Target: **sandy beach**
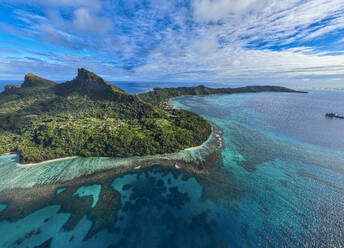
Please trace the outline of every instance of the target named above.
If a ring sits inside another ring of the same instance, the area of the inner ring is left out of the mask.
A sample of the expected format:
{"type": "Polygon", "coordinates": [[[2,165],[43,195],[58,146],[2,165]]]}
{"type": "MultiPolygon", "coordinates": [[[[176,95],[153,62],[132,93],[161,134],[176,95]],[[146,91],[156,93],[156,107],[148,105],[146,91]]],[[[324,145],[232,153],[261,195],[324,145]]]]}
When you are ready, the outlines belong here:
{"type": "Polygon", "coordinates": [[[3,153],[5,154],[0,154],[0,156],[4,156],[16,154],[14,153],[3,153]]]}
{"type": "Polygon", "coordinates": [[[202,145],[188,148],[184,149],[186,151],[193,150],[201,148],[203,144],[202,145]]]}
{"type": "Polygon", "coordinates": [[[16,165],[19,167],[27,168],[36,166],[49,163],[54,162],[66,160],[77,158],[79,157],[77,156],[70,156],[68,157],[61,158],[50,160],[49,160],[37,163],[23,164],[17,163],[16,165]]]}

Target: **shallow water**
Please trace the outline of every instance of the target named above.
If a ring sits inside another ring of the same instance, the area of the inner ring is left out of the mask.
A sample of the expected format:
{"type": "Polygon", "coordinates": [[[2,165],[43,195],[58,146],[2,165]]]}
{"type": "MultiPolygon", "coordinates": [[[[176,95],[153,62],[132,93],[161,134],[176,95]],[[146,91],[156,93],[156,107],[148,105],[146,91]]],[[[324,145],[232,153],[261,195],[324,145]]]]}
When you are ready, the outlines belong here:
{"type": "Polygon", "coordinates": [[[65,187],[63,187],[56,190],[56,195],[63,193],[67,188],[65,187]]]}
{"type": "Polygon", "coordinates": [[[92,196],[93,198],[93,202],[91,207],[94,208],[96,205],[99,199],[99,197],[101,190],[101,185],[94,184],[94,185],[87,186],[83,186],[79,187],[75,193],[74,192],[73,197],[76,196],[83,197],[88,196],[92,196]]]}
{"type": "MultiPolygon", "coordinates": [[[[329,120],[324,117],[325,112],[344,110],[344,93],[318,91],[307,95],[301,94],[268,93],[198,97],[182,97],[172,102],[178,106],[195,111],[222,128],[225,146],[222,152],[222,161],[208,178],[197,179],[177,171],[154,167],[148,170],[131,173],[113,179],[109,185],[101,186],[97,184],[81,185],[65,201],[79,199],[87,202],[87,210],[73,228],[65,228],[66,223],[76,212],[67,212],[57,205],[48,205],[12,223],[5,220],[0,221],[0,233],[11,233],[0,239],[0,247],[34,247],[43,243],[52,247],[344,247],[344,136],[342,120],[329,120]],[[102,194],[111,191],[119,193],[118,207],[112,220],[101,208],[110,208],[102,194]],[[96,225],[89,217],[93,212],[102,226],[90,235],[90,230],[96,225]]],[[[13,162],[11,156],[0,158],[2,166],[13,162]]],[[[102,160],[89,159],[89,163],[102,163],[102,160]]],[[[68,194],[68,189],[55,196],[60,197],[68,194]]]]}

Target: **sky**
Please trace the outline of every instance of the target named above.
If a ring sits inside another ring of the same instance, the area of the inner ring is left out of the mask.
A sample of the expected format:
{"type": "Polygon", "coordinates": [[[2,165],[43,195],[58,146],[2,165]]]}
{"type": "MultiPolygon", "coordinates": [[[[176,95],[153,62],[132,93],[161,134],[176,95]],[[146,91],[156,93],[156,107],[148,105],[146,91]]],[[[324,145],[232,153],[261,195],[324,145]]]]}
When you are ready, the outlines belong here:
{"type": "Polygon", "coordinates": [[[30,72],[54,80],[66,80],[75,77],[77,68],[82,67],[91,70],[109,80],[157,81],[258,82],[274,82],[278,81],[305,82],[314,80],[339,83],[344,82],[344,0],[338,0],[141,0],[29,0],[0,0],[0,80],[18,80],[23,78],[25,74],[30,72]]]}

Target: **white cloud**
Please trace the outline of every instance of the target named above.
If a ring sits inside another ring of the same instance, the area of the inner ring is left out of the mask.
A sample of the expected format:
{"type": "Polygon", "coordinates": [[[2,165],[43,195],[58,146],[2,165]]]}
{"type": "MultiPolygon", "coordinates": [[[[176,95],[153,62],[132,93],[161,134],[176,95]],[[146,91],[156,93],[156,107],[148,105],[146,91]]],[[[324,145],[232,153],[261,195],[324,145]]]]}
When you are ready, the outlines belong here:
{"type": "Polygon", "coordinates": [[[220,78],[225,79],[233,77],[246,77],[250,78],[259,77],[294,77],[302,75],[329,75],[344,74],[344,56],[320,56],[316,54],[306,54],[293,50],[295,49],[281,51],[259,50],[247,49],[239,47],[235,48],[223,48],[204,54],[196,53],[197,49],[191,48],[188,51],[193,51],[183,57],[175,57],[171,58],[163,56],[161,51],[157,51],[150,56],[148,62],[145,66],[138,68],[136,72],[140,75],[146,76],[150,74],[157,75],[164,77],[164,75],[177,75],[181,78],[190,76],[190,72],[203,72],[192,76],[199,80],[211,80],[220,78]]]}
{"type": "Polygon", "coordinates": [[[104,17],[96,16],[90,9],[86,8],[79,8],[74,11],[74,18],[72,22],[72,25],[76,31],[82,32],[85,33],[89,33],[106,34],[112,27],[112,23],[110,19],[104,17]]]}
{"type": "Polygon", "coordinates": [[[250,6],[258,0],[195,0],[193,4],[195,18],[199,21],[218,21],[226,17],[231,14],[235,14],[240,13],[246,10],[250,6]]]}
{"type": "Polygon", "coordinates": [[[302,43],[344,28],[344,2],[340,0],[310,0],[306,1],[292,0],[287,1],[271,0],[256,1],[252,0],[245,1],[225,0],[194,0],[193,5],[193,13],[195,20],[201,24],[189,34],[189,30],[175,32],[171,31],[162,44],[153,50],[147,58],[147,64],[137,69],[136,73],[146,75],[151,74],[163,76],[167,75],[202,79],[206,77],[210,79],[237,77],[293,77],[303,75],[332,75],[344,73],[344,55],[329,55],[329,51],[317,51],[317,47],[300,46],[288,49],[274,50],[267,48],[276,44],[281,45],[296,42],[302,43]],[[265,43],[265,49],[260,46],[254,47],[258,42],[265,43]],[[181,36],[187,37],[185,41],[180,39],[181,36]],[[218,22],[209,25],[204,22],[218,22]],[[173,52],[166,52],[172,49],[173,52]]]}
{"type": "Polygon", "coordinates": [[[114,67],[101,64],[97,58],[89,56],[68,55],[46,54],[47,58],[43,61],[39,60],[31,60],[23,58],[14,58],[16,57],[8,58],[0,57],[0,78],[15,80],[22,80],[25,74],[30,72],[53,80],[69,80],[76,76],[77,68],[85,67],[110,81],[115,74],[119,78],[123,77],[124,78],[130,74],[127,71],[121,68],[114,68],[114,67]],[[19,67],[21,71],[17,71],[19,67]]]}
{"type": "Polygon", "coordinates": [[[57,31],[57,33],[61,33],[73,35],[73,33],[77,33],[97,35],[105,35],[112,29],[113,23],[111,19],[101,13],[103,8],[102,4],[97,0],[54,0],[38,1],[34,0],[33,3],[40,4],[43,6],[42,10],[45,15],[33,14],[27,11],[17,10],[15,12],[17,19],[29,25],[31,30],[43,31],[48,29],[57,31]],[[65,7],[68,8],[68,11],[72,11],[72,19],[62,17],[60,9],[65,7]]]}
{"type": "MultiPolygon", "coordinates": [[[[131,18],[110,10],[108,1],[88,0],[82,1],[52,0],[42,1],[34,0],[37,4],[42,3],[45,16],[24,12],[17,12],[18,18],[29,26],[28,33],[32,32],[31,37],[36,37],[39,33],[43,39],[55,44],[61,44],[77,50],[89,49],[101,56],[112,59],[116,67],[127,61],[134,62],[138,60],[142,61],[142,66],[132,68],[130,72],[120,72],[138,78],[169,77],[190,78],[195,80],[207,78],[211,80],[219,78],[242,77],[290,77],[314,75],[329,75],[344,74],[344,55],[338,55],[344,52],[344,45],[341,51],[339,46],[344,40],[344,36],[338,36],[337,56],[331,55],[331,48],[322,47],[321,52],[315,40],[331,33],[337,32],[344,28],[344,0],[192,0],[191,8],[185,7],[186,1],[177,1],[150,0],[147,4],[149,8],[136,8],[139,3],[126,1],[124,10],[130,12],[131,18]],[[59,8],[70,10],[70,17],[65,18],[59,8]],[[124,27],[125,31],[119,29],[113,30],[114,25],[124,27]],[[286,46],[278,49],[273,46],[286,46]],[[92,40],[85,38],[91,36],[92,40]]],[[[72,58],[66,57],[66,64],[72,58]]],[[[100,65],[102,61],[94,61],[100,65]]],[[[109,63],[103,63],[106,68],[109,63]]]]}

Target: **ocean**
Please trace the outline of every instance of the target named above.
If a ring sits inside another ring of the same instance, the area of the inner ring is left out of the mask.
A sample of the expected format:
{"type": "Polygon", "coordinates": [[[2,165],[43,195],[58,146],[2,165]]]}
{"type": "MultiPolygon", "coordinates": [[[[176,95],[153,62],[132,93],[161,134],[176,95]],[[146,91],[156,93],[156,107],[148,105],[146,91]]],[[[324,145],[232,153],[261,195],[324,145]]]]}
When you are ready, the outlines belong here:
{"type": "MultiPolygon", "coordinates": [[[[314,90],[307,94],[268,93],[203,96],[188,96],[175,99],[170,103],[177,107],[193,111],[219,126],[223,131],[224,147],[221,154],[222,158],[221,164],[214,165],[215,170],[207,179],[201,179],[189,174],[156,166],[142,171],[137,171],[113,178],[110,183],[103,186],[97,183],[90,185],[80,185],[74,189],[59,189],[55,197],[67,202],[78,202],[78,210],[71,206],[62,208],[59,204],[48,204],[18,219],[2,216],[0,220],[0,247],[84,247],[262,247],[344,247],[344,120],[325,118],[325,112],[344,112],[344,92],[314,90]],[[64,197],[69,190],[73,192],[72,196],[64,197]]],[[[0,167],[13,162],[8,156],[0,157],[0,167]]],[[[137,93],[144,90],[138,86],[130,89],[122,87],[132,93],[137,93]]],[[[0,202],[0,213],[5,210],[9,202],[0,202]]]]}

